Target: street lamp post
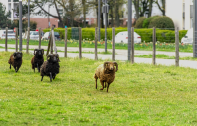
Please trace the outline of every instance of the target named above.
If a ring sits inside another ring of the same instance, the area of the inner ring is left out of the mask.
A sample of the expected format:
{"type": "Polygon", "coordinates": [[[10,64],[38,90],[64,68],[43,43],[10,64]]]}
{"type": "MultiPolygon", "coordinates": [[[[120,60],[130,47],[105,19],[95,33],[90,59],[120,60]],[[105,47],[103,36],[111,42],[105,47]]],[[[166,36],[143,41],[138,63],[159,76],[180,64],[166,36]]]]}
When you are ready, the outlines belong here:
{"type": "Polygon", "coordinates": [[[22,51],[22,0],[19,0],[19,51],[22,51]]]}
{"type": "Polygon", "coordinates": [[[132,0],[128,0],[128,58],[129,62],[131,59],[131,30],[132,22],[131,24],[132,19],[131,21],[132,15],[132,0]]]}
{"type": "Polygon", "coordinates": [[[197,12],[197,0],[193,0],[193,13],[194,11],[193,15],[194,13],[193,18],[193,57],[197,57],[197,14],[196,16],[197,12]]]}

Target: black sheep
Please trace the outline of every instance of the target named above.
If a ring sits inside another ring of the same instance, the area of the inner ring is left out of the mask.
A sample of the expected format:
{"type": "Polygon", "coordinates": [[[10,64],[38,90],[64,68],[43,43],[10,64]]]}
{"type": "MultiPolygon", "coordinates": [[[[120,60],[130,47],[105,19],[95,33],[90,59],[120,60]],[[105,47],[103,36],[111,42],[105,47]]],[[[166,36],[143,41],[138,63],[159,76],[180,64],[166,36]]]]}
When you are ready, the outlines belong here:
{"type": "Polygon", "coordinates": [[[31,60],[32,68],[32,70],[33,68],[35,73],[35,68],[39,69],[38,70],[38,72],[40,72],[40,68],[44,61],[43,54],[44,56],[44,49],[35,49],[34,52],[34,56],[31,60]]]}
{"type": "Polygon", "coordinates": [[[60,60],[59,59],[59,55],[57,54],[49,54],[47,57],[47,61],[44,62],[41,67],[41,72],[40,72],[42,77],[41,80],[42,81],[44,76],[48,76],[50,77],[50,81],[52,81],[53,78],[54,80],[56,76],[59,72],[60,65],[59,64],[60,60]]]}
{"type": "Polygon", "coordinates": [[[11,64],[14,68],[16,73],[18,71],[22,64],[22,56],[23,56],[22,52],[15,52],[10,56],[10,60],[9,58],[8,62],[10,65],[10,70],[11,68],[11,64]]]}

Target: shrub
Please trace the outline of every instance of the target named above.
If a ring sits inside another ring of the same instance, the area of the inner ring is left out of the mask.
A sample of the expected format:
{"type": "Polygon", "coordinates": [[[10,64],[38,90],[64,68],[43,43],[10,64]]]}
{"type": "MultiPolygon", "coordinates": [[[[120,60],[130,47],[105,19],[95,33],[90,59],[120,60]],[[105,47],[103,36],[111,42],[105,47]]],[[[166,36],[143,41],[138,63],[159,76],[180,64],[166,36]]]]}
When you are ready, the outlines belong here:
{"type": "Polygon", "coordinates": [[[152,16],[154,17],[146,18],[143,22],[142,28],[143,27],[144,28],[148,28],[149,25],[152,20],[160,16],[152,16]]]}
{"type": "Polygon", "coordinates": [[[136,20],[135,28],[143,28],[142,25],[143,25],[143,21],[147,18],[143,17],[139,17],[141,18],[138,18],[137,22],[136,20]]]}
{"type": "Polygon", "coordinates": [[[154,28],[152,27],[161,28],[167,28],[174,29],[174,24],[171,18],[164,16],[159,16],[161,17],[157,17],[152,20],[149,25],[149,28],[154,28]]]}
{"type": "MultiPolygon", "coordinates": [[[[162,42],[170,43],[174,43],[175,41],[175,32],[171,30],[164,30],[156,29],[156,35],[157,41],[162,42]]],[[[143,41],[148,42],[152,42],[152,39],[153,29],[135,29],[134,31],[140,35],[143,43],[143,41]]],[[[83,39],[88,40],[94,40],[95,38],[95,28],[82,28],[82,41],[83,39]]],[[[59,32],[61,38],[64,39],[65,35],[65,29],[63,28],[55,28],[54,31],[59,32]]],[[[112,40],[112,28],[108,28],[107,31],[107,38],[108,40],[112,40]]],[[[187,30],[180,30],[179,33],[179,39],[181,42],[181,38],[187,33],[187,30]]],[[[68,28],[67,31],[67,36],[68,40],[72,39],[72,35],[71,28],[68,28]]],[[[127,28],[122,28],[120,27],[115,29],[115,34],[116,34],[123,31],[127,31],[127,28]]],[[[100,39],[104,41],[105,39],[105,29],[101,28],[103,29],[100,29],[101,33],[101,37],[100,39]]],[[[42,31],[46,32],[50,31],[50,29],[45,29],[42,31]]]]}

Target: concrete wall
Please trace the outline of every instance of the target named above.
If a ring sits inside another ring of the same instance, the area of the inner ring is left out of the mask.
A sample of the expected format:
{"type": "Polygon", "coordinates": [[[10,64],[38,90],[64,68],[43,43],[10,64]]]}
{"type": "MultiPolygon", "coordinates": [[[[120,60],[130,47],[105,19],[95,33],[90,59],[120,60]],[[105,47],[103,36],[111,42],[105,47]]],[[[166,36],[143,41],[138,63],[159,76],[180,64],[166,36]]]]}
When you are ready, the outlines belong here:
{"type": "Polygon", "coordinates": [[[175,26],[175,27],[179,27],[180,30],[184,29],[183,28],[183,0],[166,0],[166,16],[170,17],[173,21],[175,26]]]}

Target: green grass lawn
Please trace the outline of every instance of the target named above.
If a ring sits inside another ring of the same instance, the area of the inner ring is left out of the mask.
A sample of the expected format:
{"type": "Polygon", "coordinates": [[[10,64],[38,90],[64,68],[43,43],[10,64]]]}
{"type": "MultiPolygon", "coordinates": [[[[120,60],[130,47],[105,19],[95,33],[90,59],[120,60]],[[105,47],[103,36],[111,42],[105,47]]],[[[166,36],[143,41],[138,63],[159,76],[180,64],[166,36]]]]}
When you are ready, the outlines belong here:
{"type": "MultiPolygon", "coordinates": [[[[159,43],[159,41],[156,45],[156,51],[162,51],[175,52],[175,44],[173,43],[159,43]]],[[[152,51],[153,44],[151,43],[142,43],[140,44],[135,44],[134,47],[135,45],[134,49],[137,50],[152,51]]],[[[188,52],[192,53],[193,51],[193,46],[191,45],[181,45],[180,43],[179,47],[179,51],[182,52],[188,52]]],[[[82,47],[85,48],[95,48],[95,45],[93,41],[82,41],[82,47]]],[[[70,40],[68,40],[67,46],[70,47],[79,47],[79,45],[78,41],[70,40]]],[[[115,45],[116,50],[117,49],[123,49],[127,50],[128,48],[127,44],[117,43],[115,45]]],[[[56,46],[64,47],[65,45],[64,41],[56,41],[56,46]]],[[[39,42],[36,40],[30,40],[29,45],[38,45],[39,42]]],[[[105,48],[104,42],[98,42],[97,47],[100,48],[105,48]]],[[[108,41],[107,47],[108,49],[112,49],[112,42],[110,41],[108,41]]],[[[48,41],[43,41],[41,42],[42,46],[46,46],[48,45],[48,41]]],[[[15,40],[8,40],[8,44],[15,44],[15,40]]],[[[3,40],[0,40],[0,44],[5,44],[5,40],[1,39],[3,40]]],[[[23,45],[26,45],[27,40],[23,40],[23,45]]]]}
{"type": "MultiPolygon", "coordinates": [[[[156,58],[163,59],[175,59],[175,56],[170,56],[162,54],[158,54],[157,56],[156,54],[156,58]]],[[[179,57],[179,60],[190,60],[197,61],[197,58],[191,57],[187,56],[189,57],[179,57]]],[[[135,57],[148,58],[152,58],[152,55],[135,55],[135,57]]]]}
{"type": "Polygon", "coordinates": [[[127,126],[134,125],[154,125],[158,126],[163,125],[197,125],[197,106],[197,84],[197,74],[196,69],[176,67],[172,66],[168,67],[159,65],[155,66],[147,64],[131,64],[127,62],[116,61],[119,65],[119,70],[117,71],[115,81],[110,85],[108,94],[104,88],[104,90],[100,91],[101,86],[98,80],[98,89],[95,89],[95,81],[93,77],[96,67],[105,61],[96,61],[87,59],[69,58],[60,58],[60,72],[51,83],[49,77],[44,77],[43,82],[40,81],[41,79],[40,73],[36,72],[34,74],[30,63],[32,56],[24,53],[22,66],[16,74],[14,69],[9,69],[8,59],[11,54],[10,52],[0,52],[0,119],[0,125],[5,126],[16,125],[20,126],[27,125],[32,125],[47,126],[51,125],[92,126],[105,126],[109,125],[118,126],[123,125],[127,126]]]}

